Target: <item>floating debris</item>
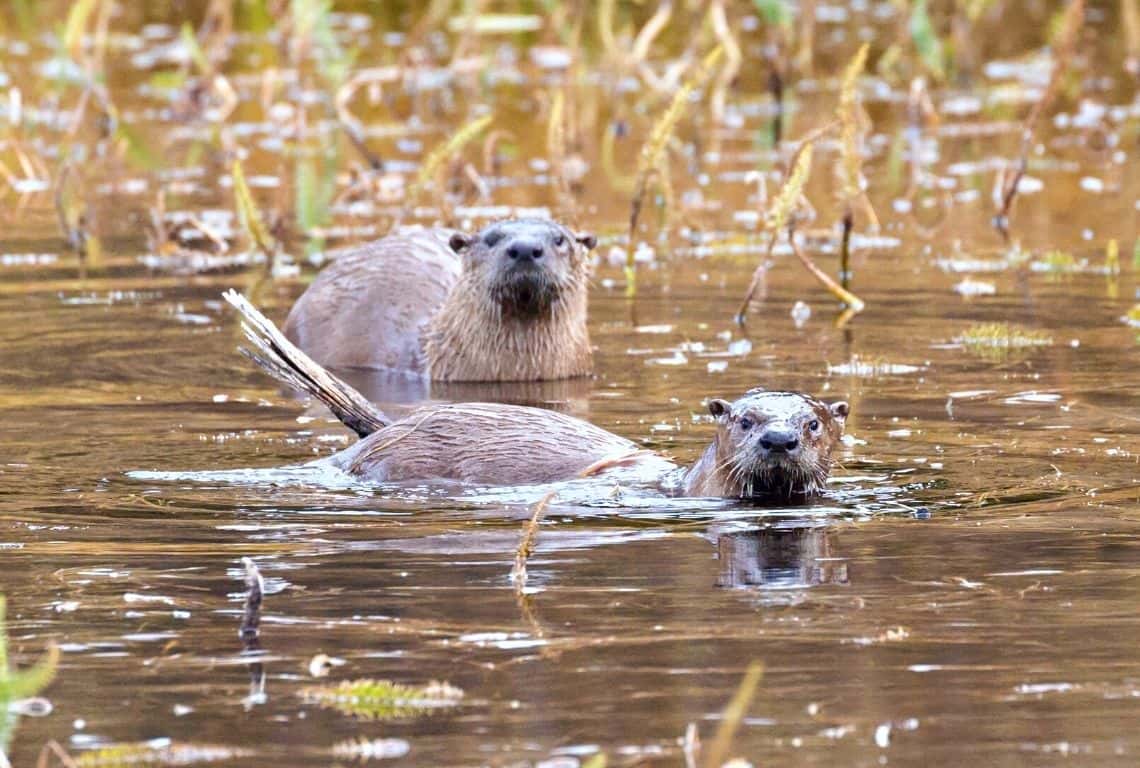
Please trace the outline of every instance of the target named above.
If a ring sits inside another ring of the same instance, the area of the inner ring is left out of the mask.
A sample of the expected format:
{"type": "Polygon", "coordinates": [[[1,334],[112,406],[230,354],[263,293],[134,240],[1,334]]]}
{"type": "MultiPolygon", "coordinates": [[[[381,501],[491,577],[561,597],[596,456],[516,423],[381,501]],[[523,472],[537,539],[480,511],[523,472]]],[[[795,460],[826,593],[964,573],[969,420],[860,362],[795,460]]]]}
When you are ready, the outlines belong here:
{"type": "Polygon", "coordinates": [[[925,370],[926,366],[909,364],[893,363],[883,360],[868,360],[862,359],[858,356],[853,356],[849,362],[836,365],[828,365],[828,374],[861,377],[869,377],[912,374],[925,370]]]}
{"type": "Polygon", "coordinates": [[[802,301],[796,301],[790,313],[794,325],[797,329],[801,329],[806,325],[812,314],[811,307],[806,303],[802,301]]]}
{"type": "Polygon", "coordinates": [[[996,286],[992,283],[966,278],[954,286],[954,291],[959,294],[965,297],[990,296],[996,294],[996,286]]]}

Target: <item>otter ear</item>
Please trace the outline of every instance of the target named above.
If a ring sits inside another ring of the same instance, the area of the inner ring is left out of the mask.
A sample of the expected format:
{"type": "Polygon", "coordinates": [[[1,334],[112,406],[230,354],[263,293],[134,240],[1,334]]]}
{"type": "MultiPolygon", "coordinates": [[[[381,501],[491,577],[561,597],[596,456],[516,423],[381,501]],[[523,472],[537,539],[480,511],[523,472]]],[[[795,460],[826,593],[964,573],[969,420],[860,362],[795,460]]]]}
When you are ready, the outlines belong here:
{"type": "Polygon", "coordinates": [[[830,404],[829,409],[833,417],[840,420],[845,420],[849,412],[849,404],[845,401],[837,401],[830,404]]]}
{"type": "Polygon", "coordinates": [[[710,399],[708,403],[709,412],[713,417],[718,419],[725,416],[731,412],[731,403],[722,399],[710,399]]]}
{"type": "Polygon", "coordinates": [[[591,233],[585,232],[579,232],[574,234],[574,239],[588,251],[593,249],[597,244],[597,237],[591,233]]]}
{"type": "Polygon", "coordinates": [[[454,252],[459,253],[471,245],[473,238],[467,234],[456,232],[449,238],[449,246],[454,252]]]}

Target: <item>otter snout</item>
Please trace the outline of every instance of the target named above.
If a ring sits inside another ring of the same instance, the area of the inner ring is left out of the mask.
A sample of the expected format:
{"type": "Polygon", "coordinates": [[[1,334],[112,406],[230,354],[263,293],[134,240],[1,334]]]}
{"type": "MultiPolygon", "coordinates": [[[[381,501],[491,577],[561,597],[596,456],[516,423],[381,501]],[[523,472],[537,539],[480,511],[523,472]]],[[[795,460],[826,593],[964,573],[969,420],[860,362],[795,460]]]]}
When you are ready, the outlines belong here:
{"type": "Polygon", "coordinates": [[[786,424],[767,425],[761,433],[758,439],[759,446],[772,453],[789,453],[797,449],[799,445],[799,437],[796,431],[786,424]]]}
{"type": "Polygon", "coordinates": [[[509,243],[506,249],[506,255],[511,261],[519,263],[528,263],[540,260],[544,254],[544,247],[541,242],[527,238],[518,238],[509,243]]]}

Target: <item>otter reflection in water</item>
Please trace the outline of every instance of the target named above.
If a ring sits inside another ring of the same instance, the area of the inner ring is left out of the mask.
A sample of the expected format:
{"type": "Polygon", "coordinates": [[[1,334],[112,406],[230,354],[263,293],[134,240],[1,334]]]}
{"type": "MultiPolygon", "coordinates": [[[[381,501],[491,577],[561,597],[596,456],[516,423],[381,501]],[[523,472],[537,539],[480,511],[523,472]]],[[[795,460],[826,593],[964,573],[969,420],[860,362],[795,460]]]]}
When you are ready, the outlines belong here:
{"type": "Polygon", "coordinates": [[[832,527],[815,523],[801,523],[790,526],[782,523],[776,526],[741,530],[710,530],[709,538],[715,538],[720,569],[716,586],[732,588],[766,587],[773,588],[806,587],[827,584],[848,584],[847,562],[832,555],[832,527]]]}

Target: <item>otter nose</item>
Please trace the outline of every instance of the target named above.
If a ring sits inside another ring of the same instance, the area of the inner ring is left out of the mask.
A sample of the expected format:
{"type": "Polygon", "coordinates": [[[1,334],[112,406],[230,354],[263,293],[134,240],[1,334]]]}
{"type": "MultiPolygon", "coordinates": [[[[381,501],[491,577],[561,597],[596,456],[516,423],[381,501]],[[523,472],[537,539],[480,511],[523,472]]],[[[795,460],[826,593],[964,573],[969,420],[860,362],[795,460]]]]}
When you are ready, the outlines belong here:
{"type": "Polygon", "coordinates": [[[799,443],[798,436],[795,431],[785,426],[769,426],[760,434],[759,443],[764,449],[774,452],[790,452],[796,449],[799,443]]]}
{"type": "Polygon", "coordinates": [[[542,258],[544,250],[541,243],[533,240],[525,239],[519,239],[512,242],[507,248],[507,255],[512,261],[523,262],[531,262],[536,261],[542,258]]]}

